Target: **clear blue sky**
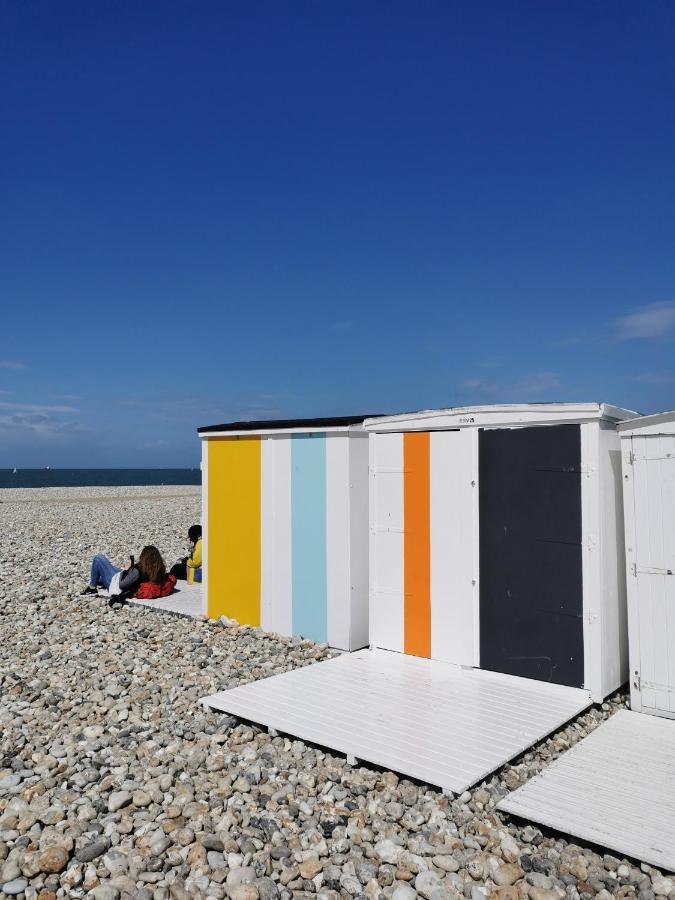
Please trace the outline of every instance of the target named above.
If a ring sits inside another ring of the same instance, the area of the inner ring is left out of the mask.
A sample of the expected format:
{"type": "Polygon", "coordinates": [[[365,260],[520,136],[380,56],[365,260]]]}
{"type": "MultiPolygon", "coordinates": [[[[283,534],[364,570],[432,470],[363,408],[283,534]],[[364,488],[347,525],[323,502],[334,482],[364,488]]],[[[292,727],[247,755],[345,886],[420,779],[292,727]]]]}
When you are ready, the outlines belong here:
{"type": "Polygon", "coordinates": [[[84,2],[25,0],[0,4],[0,466],[196,465],[199,451],[195,427],[236,418],[337,414],[488,402],[600,399],[649,412],[675,406],[675,7],[672,2],[510,2],[302,2],[84,2]]]}

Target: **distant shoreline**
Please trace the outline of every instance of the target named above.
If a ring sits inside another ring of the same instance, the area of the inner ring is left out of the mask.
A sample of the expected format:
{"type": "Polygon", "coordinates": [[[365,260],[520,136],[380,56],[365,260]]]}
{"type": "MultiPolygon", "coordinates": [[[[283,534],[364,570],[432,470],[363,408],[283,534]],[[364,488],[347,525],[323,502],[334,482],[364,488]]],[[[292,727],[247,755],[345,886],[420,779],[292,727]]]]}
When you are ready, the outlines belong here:
{"type": "Polygon", "coordinates": [[[201,487],[197,485],[119,485],[117,486],[80,486],[29,488],[0,488],[0,506],[22,505],[34,503],[46,505],[57,504],[114,504],[123,501],[135,501],[144,500],[158,502],[164,502],[168,500],[186,500],[201,498],[201,487]]]}
{"type": "Polygon", "coordinates": [[[52,468],[28,469],[0,469],[0,489],[24,488],[29,489],[41,488],[74,487],[170,486],[201,485],[201,472],[199,468],[88,468],[52,468]]]}

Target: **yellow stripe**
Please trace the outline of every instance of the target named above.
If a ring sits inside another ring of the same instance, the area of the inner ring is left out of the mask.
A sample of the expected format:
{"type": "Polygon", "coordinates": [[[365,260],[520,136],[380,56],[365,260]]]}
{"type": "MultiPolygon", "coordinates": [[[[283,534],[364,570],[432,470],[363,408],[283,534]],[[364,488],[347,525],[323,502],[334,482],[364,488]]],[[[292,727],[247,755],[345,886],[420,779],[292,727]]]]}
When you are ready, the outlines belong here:
{"type": "Polygon", "coordinates": [[[208,441],[208,556],[207,579],[208,615],[212,618],[224,615],[237,619],[241,624],[260,625],[261,539],[260,505],[261,463],[260,438],[213,438],[208,441]]]}

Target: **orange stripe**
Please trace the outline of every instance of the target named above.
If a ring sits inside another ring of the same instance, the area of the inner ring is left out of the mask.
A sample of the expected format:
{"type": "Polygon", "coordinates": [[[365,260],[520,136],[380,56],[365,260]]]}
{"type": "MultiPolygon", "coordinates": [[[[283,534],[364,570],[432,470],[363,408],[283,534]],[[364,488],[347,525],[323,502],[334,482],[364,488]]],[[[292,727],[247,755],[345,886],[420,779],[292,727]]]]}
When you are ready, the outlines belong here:
{"type": "Polygon", "coordinates": [[[430,561],[430,436],[428,432],[404,433],[403,459],[404,465],[404,653],[429,658],[431,651],[430,561]]]}

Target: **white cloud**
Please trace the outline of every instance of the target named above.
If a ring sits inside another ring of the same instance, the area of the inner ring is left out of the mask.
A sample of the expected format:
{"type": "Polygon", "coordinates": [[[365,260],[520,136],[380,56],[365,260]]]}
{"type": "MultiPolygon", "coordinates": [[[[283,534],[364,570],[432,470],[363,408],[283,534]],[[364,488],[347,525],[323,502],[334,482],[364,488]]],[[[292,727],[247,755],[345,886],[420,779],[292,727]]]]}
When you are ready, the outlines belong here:
{"type": "Polygon", "coordinates": [[[18,361],[6,360],[0,360],[0,369],[22,370],[27,368],[26,364],[22,362],[18,361]]]}
{"type": "Polygon", "coordinates": [[[225,402],[216,401],[211,398],[190,396],[153,397],[124,398],[114,401],[116,406],[135,411],[137,415],[153,418],[167,425],[184,429],[223,422],[251,419],[284,418],[287,414],[287,405],[293,394],[279,393],[262,393],[229,397],[225,402]]]}
{"type": "Polygon", "coordinates": [[[545,372],[522,376],[513,386],[511,390],[515,395],[540,395],[549,393],[560,388],[560,377],[557,373],[545,372]]]}
{"type": "Polygon", "coordinates": [[[631,380],[644,384],[655,385],[667,385],[675,383],[675,374],[667,372],[647,372],[631,376],[631,380]]]}
{"type": "Polygon", "coordinates": [[[675,303],[668,302],[647,305],[614,320],[612,324],[614,336],[618,341],[639,340],[657,340],[675,337],[675,303]]]}
{"type": "Polygon", "coordinates": [[[531,398],[535,397],[541,399],[560,388],[561,384],[560,374],[551,372],[539,372],[521,376],[514,381],[504,382],[480,378],[467,378],[462,383],[462,387],[483,399],[519,401],[524,398],[531,398]]]}
{"type": "Polygon", "coordinates": [[[13,411],[17,412],[43,414],[66,413],[71,413],[76,411],[74,407],[65,405],[31,404],[18,403],[3,401],[0,404],[0,410],[13,411]]]}
{"type": "Polygon", "coordinates": [[[62,416],[76,411],[73,407],[61,405],[19,403],[0,401],[0,429],[7,433],[12,432],[29,434],[33,437],[62,437],[74,433],[79,433],[87,430],[80,424],[69,419],[63,421],[62,416]]]}
{"type": "Polygon", "coordinates": [[[492,358],[494,359],[485,359],[479,363],[480,367],[492,369],[501,367],[503,363],[500,359],[492,358]]]}
{"type": "Polygon", "coordinates": [[[499,385],[495,382],[490,380],[478,378],[467,378],[462,383],[463,388],[480,393],[490,394],[498,391],[499,385]]]}

